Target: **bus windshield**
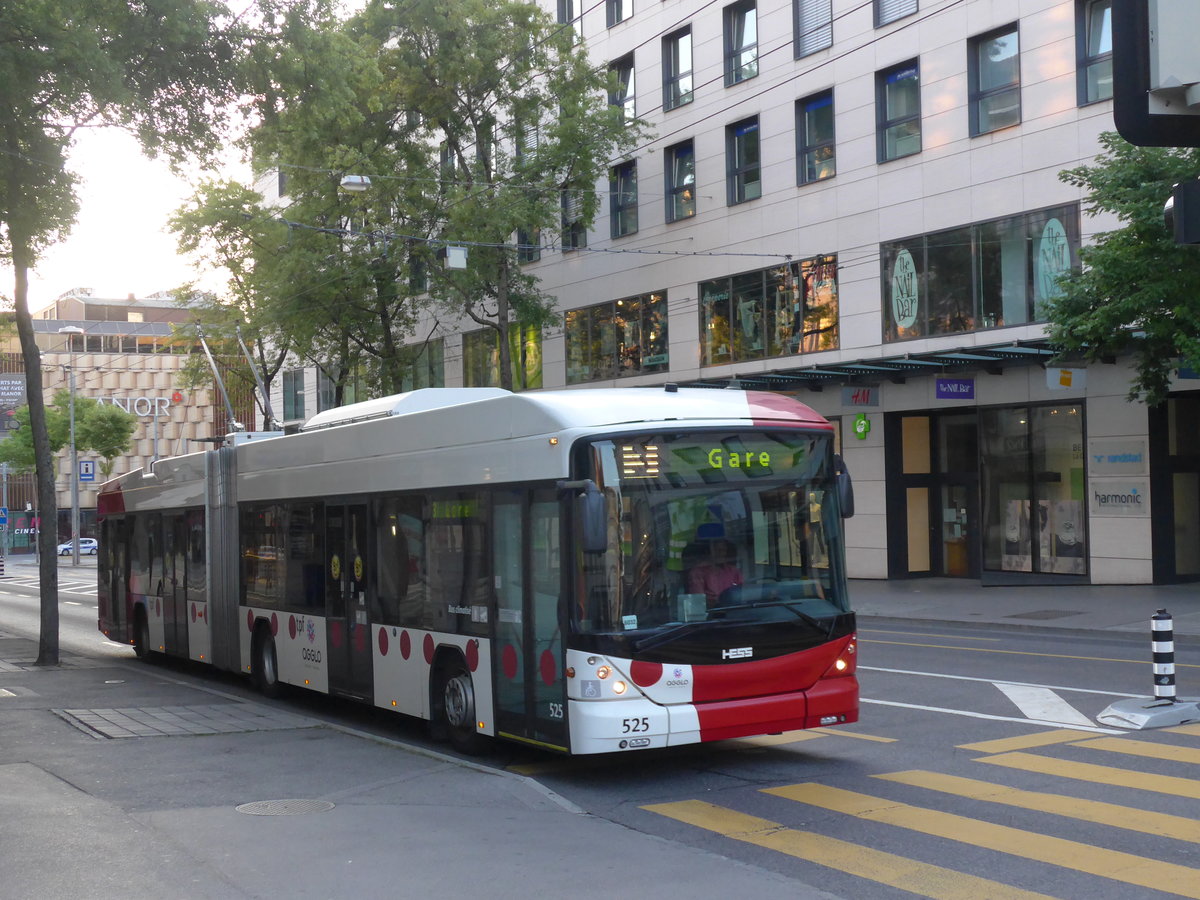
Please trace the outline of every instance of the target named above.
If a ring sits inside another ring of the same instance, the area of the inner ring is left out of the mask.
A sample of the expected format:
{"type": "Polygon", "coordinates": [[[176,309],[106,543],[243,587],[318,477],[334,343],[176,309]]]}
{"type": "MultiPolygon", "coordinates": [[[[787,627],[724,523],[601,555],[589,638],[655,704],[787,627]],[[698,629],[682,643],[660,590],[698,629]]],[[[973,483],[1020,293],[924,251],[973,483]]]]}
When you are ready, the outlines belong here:
{"type": "Polygon", "coordinates": [[[841,546],[841,519],[834,482],[830,433],[794,430],[641,435],[588,443],[584,467],[607,497],[609,540],[605,553],[583,555],[572,624],[577,635],[627,635],[635,648],[652,646],[710,623],[724,628],[743,624],[791,623],[813,633],[828,632],[835,618],[848,611],[841,546]]]}

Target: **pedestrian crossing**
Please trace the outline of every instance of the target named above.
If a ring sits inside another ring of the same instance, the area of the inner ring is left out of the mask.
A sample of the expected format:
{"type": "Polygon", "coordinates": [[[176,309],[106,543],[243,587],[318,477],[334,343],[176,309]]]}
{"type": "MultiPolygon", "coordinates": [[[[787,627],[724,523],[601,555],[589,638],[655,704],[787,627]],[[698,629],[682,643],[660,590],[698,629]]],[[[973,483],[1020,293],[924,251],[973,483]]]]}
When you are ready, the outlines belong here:
{"type": "MultiPolygon", "coordinates": [[[[87,580],[65,579],[60,578],[58,586],[60,592],[96,596],[98,591],[97,584],[94,578],[87,580]]],[[[0,587],[12,586],[36,589],[40,588],[40,577],[11,576],[0,579],[0,587]]]]}
{"type": "Polygon", "coordinates": [[[769,818],[695,799],[644,805],[641,809],[734,841],[749,844],[881,885],[940,900],[1047,897],[1172,895],[1200,899],[1200,825],[1190,801],[1200,798],[1200,751],[1186,739],[1200,735],[1200,723],[1165,729],[1150,736],[1099,737],[1087,730],[1058,729],[958,746],[969,754],[967,775],[916,769],[876,774],[847,786],[812,781],[761,788],[757,793],[774,799],[766,804],[754,799],[755,813],[768,812],[769,818]],[[988,853],[1024,864],[982,865],[988,853]],[[1097,785],[1104,787],[1103,799],[1095,799],[1097,785]],[[913,858],[894,851],[899,847],[913,852],[913,858]],[[1002,871],[1003,879],[983,877],[1002,871]]]}

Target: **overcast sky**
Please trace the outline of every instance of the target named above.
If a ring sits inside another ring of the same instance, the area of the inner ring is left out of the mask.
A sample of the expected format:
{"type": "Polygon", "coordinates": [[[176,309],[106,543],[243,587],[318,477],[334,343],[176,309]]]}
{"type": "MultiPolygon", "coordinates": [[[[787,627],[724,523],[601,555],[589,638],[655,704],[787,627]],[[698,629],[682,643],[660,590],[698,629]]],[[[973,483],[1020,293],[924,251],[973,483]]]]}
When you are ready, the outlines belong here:
{"type": "MultiPolygon", "coordinates": [[[[175,238],[166,231],[166,221],[193,192],[188,181],[172,174],[165,162],[145,159],[135,139],[116,129],[103,129],[81,135],[71,158],[71,168],[83,179],[77,191],[81,206],[77,223],[67,239],[47,252],[30,276],[29,303],[31,311],[41,310],[62,294],[77,287],[91,287],[99,298],[122,298],[131,293],[140,298],[197,279],[193,269],[176,253],[175,238]]],[[[4,271],[0,294],[12,297],[11,269],[4,271]]]]}

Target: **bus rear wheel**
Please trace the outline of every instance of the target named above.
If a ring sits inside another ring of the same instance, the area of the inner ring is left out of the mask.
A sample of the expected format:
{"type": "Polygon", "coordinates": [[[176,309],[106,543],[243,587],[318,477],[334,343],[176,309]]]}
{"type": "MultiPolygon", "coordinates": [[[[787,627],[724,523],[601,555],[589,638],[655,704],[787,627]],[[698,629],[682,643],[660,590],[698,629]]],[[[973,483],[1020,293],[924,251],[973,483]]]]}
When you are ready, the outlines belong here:
{"type": "Polygon", "coordinates": [[[256,630],[252,650],[252,679],[257,689],[266,697],[273,698],[279,696],[280,686],[276,651],[273,638],[267,628],[261,627],[256,630]]]}
{"type": "Polygon", "coordinates": [[[454,660],[443,671],[440,689],[442,723],[452,746],[461,753],[475,755],[483,751],[485,739],[476,729],[475,698],[471,674],[460,660],[454,660]]]}

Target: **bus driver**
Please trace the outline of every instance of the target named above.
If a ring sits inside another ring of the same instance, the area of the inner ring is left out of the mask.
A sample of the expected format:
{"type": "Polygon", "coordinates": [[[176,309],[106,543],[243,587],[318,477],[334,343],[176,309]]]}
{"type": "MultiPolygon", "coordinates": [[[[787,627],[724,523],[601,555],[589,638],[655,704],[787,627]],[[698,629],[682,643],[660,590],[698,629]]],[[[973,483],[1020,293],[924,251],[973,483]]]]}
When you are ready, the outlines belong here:
{"type": "Polygon", "coordinates": [[[736,549],[733,543],[726,538],[711,540],[709,547],[709,558],[692,568],[687,575],[687,588],[690,593],[704,593],[708,607],[716,606],[722,592],[729,588],[743,584],[743,576],[736,564],[736,549]]]}

